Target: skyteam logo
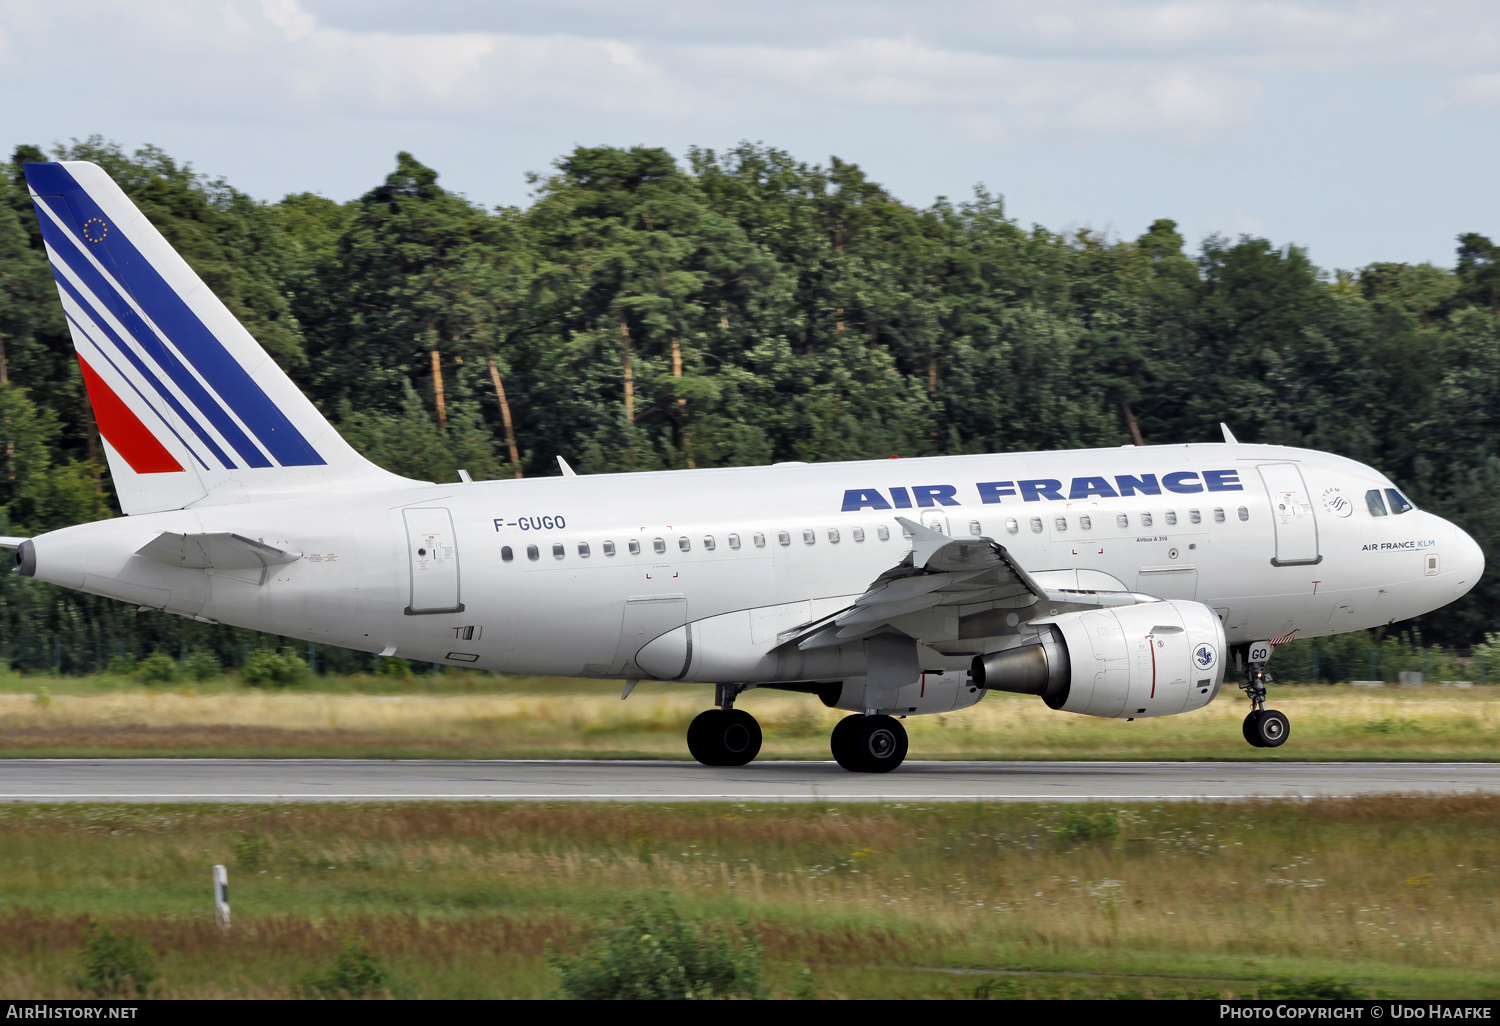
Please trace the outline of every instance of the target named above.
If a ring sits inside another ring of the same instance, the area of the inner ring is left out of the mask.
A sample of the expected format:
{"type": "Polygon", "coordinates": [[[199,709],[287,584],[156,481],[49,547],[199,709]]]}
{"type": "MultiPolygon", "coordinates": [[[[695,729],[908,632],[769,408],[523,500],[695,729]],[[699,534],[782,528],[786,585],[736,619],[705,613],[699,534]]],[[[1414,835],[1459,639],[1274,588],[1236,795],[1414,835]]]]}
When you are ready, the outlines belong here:
{"type": "Polygon", "coordinates": [[[1204,671],[1210,670],[1215,666],[1217,659],[1217,651],[1210,645],[1205,643],[1198,646],[1193,653],[1194,662],[1198,669],[1204,671]]]}

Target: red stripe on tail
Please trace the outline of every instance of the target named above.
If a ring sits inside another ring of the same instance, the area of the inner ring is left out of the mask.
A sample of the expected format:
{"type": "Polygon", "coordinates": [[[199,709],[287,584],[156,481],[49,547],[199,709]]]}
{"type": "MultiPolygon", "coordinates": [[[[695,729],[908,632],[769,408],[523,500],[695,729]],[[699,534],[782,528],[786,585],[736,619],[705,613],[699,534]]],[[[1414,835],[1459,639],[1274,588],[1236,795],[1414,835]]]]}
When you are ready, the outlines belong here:
{"type": "Polygon", "coordinates": [[[180,472],[184,469],[153,434],[79,354],[78,359],[98,426],[104,438],[137,474],[180,472]]]}

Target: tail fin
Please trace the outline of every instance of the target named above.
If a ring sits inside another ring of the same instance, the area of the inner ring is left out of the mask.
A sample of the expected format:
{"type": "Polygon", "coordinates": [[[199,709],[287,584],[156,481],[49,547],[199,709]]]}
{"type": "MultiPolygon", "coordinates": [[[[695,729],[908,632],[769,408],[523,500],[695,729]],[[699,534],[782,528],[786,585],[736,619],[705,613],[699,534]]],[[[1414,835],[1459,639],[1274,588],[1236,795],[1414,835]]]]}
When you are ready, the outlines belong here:
{"type": "Polygon", "coordinates": [[[407,483],[364,459],[349,446],[100,166],[89,162],[27,163],[25,170],[54,275],[123,511],[132,514],[325,490],[351,490],[407,483]]]}

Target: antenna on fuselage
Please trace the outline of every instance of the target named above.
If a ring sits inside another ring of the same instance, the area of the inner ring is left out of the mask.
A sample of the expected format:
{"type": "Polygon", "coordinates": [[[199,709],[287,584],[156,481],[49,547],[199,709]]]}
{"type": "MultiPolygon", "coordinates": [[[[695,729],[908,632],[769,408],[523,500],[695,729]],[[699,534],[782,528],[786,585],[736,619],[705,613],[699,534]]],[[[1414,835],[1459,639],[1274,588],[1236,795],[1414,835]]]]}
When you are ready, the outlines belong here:
{"type": "Polygon", "coordinates": [[[556,458],[561,471],[562,475],[566,477],[572,477],[577,476],[576,472],[571,467],[563,457],[559,455],[556,458]]]}
{"type": "Polygon", "coordinates": [[[1220,422],[1220,427],[1223,433],[1225,443],[1230,444],[1237,444],[1237,440],[1228,426],[1224,422],[1220,422]]]}

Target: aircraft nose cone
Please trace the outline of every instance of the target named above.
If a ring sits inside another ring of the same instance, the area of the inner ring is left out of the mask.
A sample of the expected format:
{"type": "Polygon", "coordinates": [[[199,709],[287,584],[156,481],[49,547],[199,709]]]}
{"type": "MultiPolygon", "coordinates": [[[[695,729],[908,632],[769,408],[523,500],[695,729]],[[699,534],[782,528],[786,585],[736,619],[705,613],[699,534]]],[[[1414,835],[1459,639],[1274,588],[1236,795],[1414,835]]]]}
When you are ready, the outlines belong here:
{"type": "Polygon", "coordinates": [[[1457,572],[1454,595],[1455,599],[1469,592],[1477,583],[1485,568],[1485,556],[1479,544],[1467,533],[1454,525],[1457,572]]]}

